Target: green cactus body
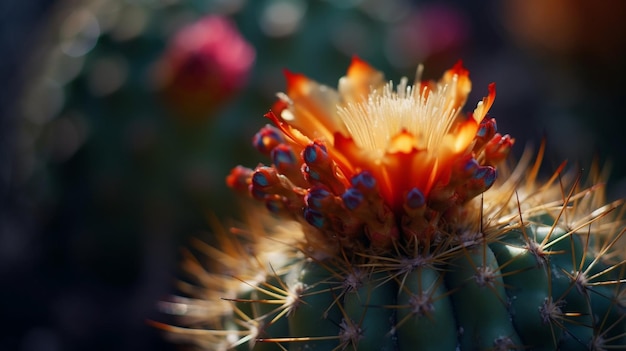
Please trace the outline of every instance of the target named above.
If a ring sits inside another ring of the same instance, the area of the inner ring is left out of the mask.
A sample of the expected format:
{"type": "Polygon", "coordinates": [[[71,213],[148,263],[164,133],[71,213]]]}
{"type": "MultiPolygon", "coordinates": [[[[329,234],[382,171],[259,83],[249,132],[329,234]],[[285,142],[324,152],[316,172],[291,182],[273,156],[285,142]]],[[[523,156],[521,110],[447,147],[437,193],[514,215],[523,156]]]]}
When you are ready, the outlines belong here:
{"type": "MultiPolygon", "coordinates": [[[[277,314],[275,310],[251,314],[260,325],[269,325],[252,350],[280,350],[279,344],[290,350],[327,350],[342,349],[375,350],[590,350],[598,337],[611,339],[609,345],[618,346],[626,344],[623,308],[615,299],[615,287],[597,291],[598,287],[587,286],[579,288],[576,281],[567,275],[580,255],[573,255],[574,250],[583,250],[587,243],[584,235],[570,233],[546,223],[512,230],[488,246],[481,244],[458,250],[448,262],[436,260],[417,267],[393,267],[385,263],[382,257],[355,267],[356,272],[343,273],[346,262],[316,262],[306,258],[292,269],[300,272],[299,278],[290,282],[291,303],[283,306],[287,314],[280,323],[268,323],[277,314]],[[546,246],[541,256],[535,249],[546,246]],[[549,232],[550,239],[542,243],[549,232]]],[[[246,304],[262,306],[261,299],[254,301],[245,296],[246,304]]],[[[598,263],[596,273],[610,269],[606,263],[598,263]]],[[[585,268],[595,257],[588,253],[583,263],[585,268]]],[[[275,282],[277,278],[270,275],[268,279],[275,282]]],[[[247,345],[242,350],[251,348],[247,345]]]]}
{"type": "Polygon", "coordinates": [[[516,329],[526,331],[522,335],[524,344],[538,350],[547,350],[554,349],[555,340],[561,340],[562,330],[551,325],[547,313],[553,300],[551,292],[551,282],[546,261],[532,253],[528,248],[533,246],[526,245],[524,234],[519,230],[514,230],[508,236],[513,240],[492,243],[490,246],[502,266],[500,270],[504,282],[508,287],[508,297],[511,304],[510,309],[513,319],[513,323],[516,329]]]}
{"type": "Polygon", "coordinates": [[[244,238],[230,237],[214,269],[195,277],[200,282],[230,298],[235,308],[214,308],[220,318],[207,318],[201,329],[206,337],[195,337],[199,330],[168,329],[203,347],[201,341],[224,334],[220,342],[210,343],[209,349],[266,350],[387,350],[392,351],[429,350],[604,350],[624,348],[626,342],[625,288],[626,264],[623,253],[621,200],[607,205],[600,186],[582,189],[580,177],[572,179],[559,170],[546,183],[537,183],[539,160],[532,167],[527,154],[511,172],[501,165],[514,141],[497,133],[494,119],[485,116],[494,98],[494,88],[467,119],[457,113],[470,86],[467,72],[459,64],[447,72],[440,82],[419,83],[419,95],[403,82],[395,89],[383,81],[382,74],[356,58],[336,91],[294,73],[287,73],[288,90],[267,115],[278,128],[266,126],[255,136],[254,145],[272,159],[271,166],[260,165],[254,169],[235,168],[227,180],[229,185],[263,202],[272,214],[267,218],[252,210],[253,227],[244,238]],[[395,118],[404,129],[386,131],[385,123],[393,124],[395,118]],[[222,328],[225,320],[235,328],[222,328]],[[359,93],[369,92],[365,101],[359,93]],[[496,165],[501,179],[496,182],[496,165]],[[430,122],[438,117],[442,124],[430,122]]]}
{"type": "Polygon", "coordinates": [[[452,262],[447,274],[451,287],[463,292],[452,295],[461,336],[460,341],[461,349],[512,349],[521,345],[508,311],[508,305],[502,279],[498,272],[498,265],[492,252],[488,247],[468,250],[466,254],[460,255],[452,262]],[[483,318],[487,314],[491,318],[483,318]]]}
{"type": "Polygon", "coordinates": [[[446,350],[456,350],[457,343],[458,323],[456,323],[451,301],[447,294],[441,273],[433,267],[417,267],[407,274],[400,288],[398,302],[398,344],[401,349],[446,350]]]}

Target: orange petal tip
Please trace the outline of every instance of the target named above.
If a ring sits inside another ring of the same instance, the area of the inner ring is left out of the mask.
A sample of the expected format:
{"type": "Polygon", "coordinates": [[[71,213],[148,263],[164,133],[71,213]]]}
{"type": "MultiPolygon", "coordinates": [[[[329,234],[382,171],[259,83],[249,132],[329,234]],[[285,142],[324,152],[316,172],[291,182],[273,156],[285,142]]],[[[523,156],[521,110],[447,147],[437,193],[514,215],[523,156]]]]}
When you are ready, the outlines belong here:
{"type": "Polygon", "coordinates": [[[350,76],[365,74],[369,74],[377,71],[371,65],[357,56],[353,56],[351,63],[347,71],[347,75],[350,76]]]}
{"type": "Polygon", "coordinates": [[[465,68],[464,68],[462,60],[458,60],[455,64],[450,70],[452,73],[461,76],[465,76],[469,75],[469,71],[465,68]]]}
{"type": "Polygon", "coordinates": [[[304,75],[299,73],[295,73],[288,70],[289,69],[284,69],[283,72],[287,82],[287,90],[288,94],[291,94],[302,89],[302,85],[309,79],[304,75]]]}

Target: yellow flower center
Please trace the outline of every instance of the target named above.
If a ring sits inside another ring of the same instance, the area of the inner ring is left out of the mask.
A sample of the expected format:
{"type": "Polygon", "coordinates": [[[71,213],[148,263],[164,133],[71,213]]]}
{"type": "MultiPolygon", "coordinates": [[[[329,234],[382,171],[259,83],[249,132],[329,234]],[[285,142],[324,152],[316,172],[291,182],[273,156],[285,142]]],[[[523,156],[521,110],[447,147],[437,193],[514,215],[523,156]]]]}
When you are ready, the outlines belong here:
{"type": "Polygon", "coordinates": [[[357,146],[371,153],[374,158],[382,158],[386,152],[400,152],[409,153],[413,147],[419,150],[437,150],[455,122],[458,111],[455,103],[458,97],[458,75],[455,75],[449,85],[437,86],[433,92],[426,86],[422,86],[419,82],[412,86],[407,84],[407,79],[403,78],[395,89],[391,82],[385,85],[381,90],[373,90],[365,100],[358,102],[351,102],[344,106],[339,107],[338,114],[357,146]],[[393,138],[401,131],[407,131],[413,138],[404,137],[397,140],[393,138]]]}

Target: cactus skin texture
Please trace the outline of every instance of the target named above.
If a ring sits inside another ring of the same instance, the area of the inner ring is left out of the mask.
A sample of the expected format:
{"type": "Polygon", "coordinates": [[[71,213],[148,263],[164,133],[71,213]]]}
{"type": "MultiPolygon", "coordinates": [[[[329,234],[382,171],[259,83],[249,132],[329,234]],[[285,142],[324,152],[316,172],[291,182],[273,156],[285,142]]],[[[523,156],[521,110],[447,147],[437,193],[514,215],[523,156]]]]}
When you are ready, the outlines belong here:
{"type": "Polygon", "coordinates": [[[382,83],[382,74],[355,58],[337,92],[298,75],[287,72],[288,90],[268,115],[278,128],[267,126],[255,136],[254,145],[273,160],[271,165],[252,168],[236,167],[228,178],[228,184],[262,202],[271,211],[252,207],[246,228],[217,233],[220,244],[214,247],[198,241],[187,252],[184,267],[191,277],[179,286],[188,297],[179,296],[161,305],[165,310],[180,317],[180,326],[160,325],[171,337],[207,350],[608,350],[626,348],[625,277],[622,201],[607,203],[597,170],[586,182],[580,175],[563,172],[564,163],[547,181],[537,180],[544,148],[540,148],[534,163],[527,151],[514,168],[503,165],[513,140],[496,132],[495,120],[486,115],[495,95],[495,89],[466,117],[458,113],[469,90],[468,74],[459,63],[438,82],[416,82],[414,91],[401,82],[396,92],[382,83]],[[381,124],[404,118],[402,104],[415,114],[422,114],[417,121],[399,123],[386,136],[381,124]],[[431,119],[440,119],[445,126],[427,126],[431,119]],[[367,120],[360,126],[349,118],[367,120]],[[207,256],[208,263],[197,258],[207,256]],[[428,134],[434,142],[424,140],[428,134]]]}

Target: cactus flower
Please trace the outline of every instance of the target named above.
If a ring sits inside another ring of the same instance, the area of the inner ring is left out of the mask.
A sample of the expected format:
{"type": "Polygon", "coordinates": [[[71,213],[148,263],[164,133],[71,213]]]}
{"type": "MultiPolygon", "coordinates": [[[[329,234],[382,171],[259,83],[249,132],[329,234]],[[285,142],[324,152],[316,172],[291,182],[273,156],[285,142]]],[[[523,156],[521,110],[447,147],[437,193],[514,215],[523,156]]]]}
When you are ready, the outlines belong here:
{"type": "MultiPolygon", "coordinates": [[[[495,165],[506,157],[514,140],[496,133],[495,120],[486,115],[495,98],[495,85],[490,85],[488,94],[469,115],[461,112],[472,86],[467,71],[459,62],[437,82],[422,82],[418,80],[410,86],[405,78],[397,85],[384,81],[383,74],[358,58],[354,58],[345,76],[340,79],[337,90],[322,85],[300,74],[286,72],[287,90],[266,116],[273,121],[285,140],[264,136],[275,132],[262,131],[257,140],[281,144],[284,149],[272,149],[274,155],[293,154],[289,161],[281,163],[279,169],[256,168],[250,183],[254,194],[276,207],[282,207],[298,215],[302,206],[308,222],[320,230],[353,238],[364,230],[372,246],[388,247],[401,234],[421,241],[434,239],[435,229],[442,221],[459,220],[457,208],[494,184],[496,174],[495,165]],[[321,190],[329,197],[337,197],[343,201],[342,212],[336,212],[331,204],[318,206],[307,201],[317,197],[321,190]],[[295,171],[279,178],[280,168],[292,167],[295,171]],[[435,212],[443,216],[434,220],[435,212]],[[283,192],[292,192],[288,197],[283,192]]],[[[272,147],[261,144],[262,150],[272,147]]]]}
{"type": "Polygon", "coordinates": [[[181,326],[157,324],[171,335],[204,350],[558,350],[606,350],[626,346],[626,265],[621,238],[624,232],[622,201],[606,203],[600,177],[592,177],[586,189],[580,177],[563,172],[564,164],[545,182],[537,180],[543,148],[534,163],[527,152],[511,170],[504,164],[514,140],[497,132],[495,120],[487,114],[495,99],[495,86],[489,86],[487,95],[469,115],[462,112],[471,84],[467,71],[458,63],[438,81],[423,82],[418,78],[412,86],[403,78],[398,85],[385,82],[382,74],[356,57],[335,90],[296,73],[286,72],[287,88],[266,116],[274,123],[262,128],[253,138],[253,145],[272,162],[253,169],[237,166],[227,178],[228,185],[265,205],[266,209],[251,208],[247,227],[216,233],[220,244],[212,247],[197,240],[193,248],[208,259],[205,263],[189,249],[183,264],[190,277],[179,285],[184,295],[162,303],[163,310],[178,316],[181,326]]]}

